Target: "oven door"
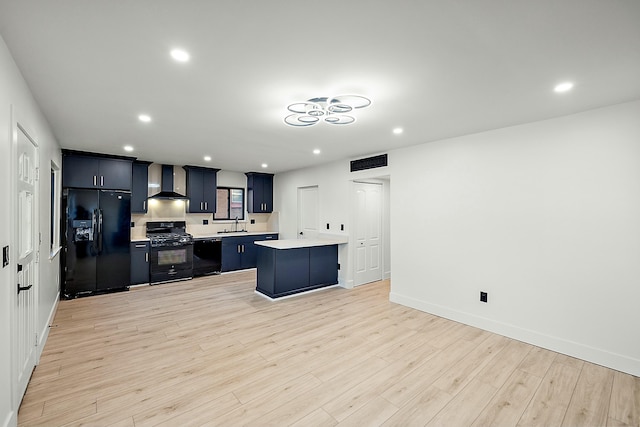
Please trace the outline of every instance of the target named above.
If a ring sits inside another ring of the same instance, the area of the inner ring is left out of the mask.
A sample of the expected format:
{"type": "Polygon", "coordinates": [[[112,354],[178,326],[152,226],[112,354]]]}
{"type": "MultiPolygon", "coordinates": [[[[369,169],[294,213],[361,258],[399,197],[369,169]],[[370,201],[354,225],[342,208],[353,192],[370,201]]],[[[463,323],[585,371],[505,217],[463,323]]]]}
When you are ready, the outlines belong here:
{"type": "Polygon", "coordinates": [[[188,245],[170,246],[152,247],[150,254],[150,282],[155,283],[190,278],[193,276],[193,244],[186,244],[188,245]]]}

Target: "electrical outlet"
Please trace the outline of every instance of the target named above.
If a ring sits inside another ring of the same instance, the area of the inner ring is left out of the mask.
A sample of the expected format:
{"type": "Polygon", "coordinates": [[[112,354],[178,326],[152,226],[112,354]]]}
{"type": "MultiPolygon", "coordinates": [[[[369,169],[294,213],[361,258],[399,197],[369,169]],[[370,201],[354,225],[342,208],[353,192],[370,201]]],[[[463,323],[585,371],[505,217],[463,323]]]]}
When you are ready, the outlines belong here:
{"type": "Polygon", "coordinates": [[[330,229],[330,225],[328,222],[326,225],[326,229],[329,230],[330,229]]]}
{"type": "Polygon", "coordinates": [[[483,302],[487,303],[488,296],[487,292],[482,292],[481,290],[480,295],[480,301],[483,302]]]}
{"type": "Polygon", "coordinates": [[[203,225],[208,225],[208,219],[203,219],[202,222],[203,220],[203,225]]]}
{"type": "Polygon", "coordinates": [[[337,264],[337,269],[340,270],[340,263],[337,264]]]}
{"type": "Polygon", "coordinates": [[[135,227],[135,223],[133,221],[130,223],[130,227],[133,228],[135,227]]]}
{"type": "Polygon", "coordinates": [[[255,224],[255,219],[251,219],[250,222],[250,224],[255,224]]]}
{"type": "Polygon", "coordinates": [[[341,231],[344,231],[344,224],[341,224],[341,231]]]}

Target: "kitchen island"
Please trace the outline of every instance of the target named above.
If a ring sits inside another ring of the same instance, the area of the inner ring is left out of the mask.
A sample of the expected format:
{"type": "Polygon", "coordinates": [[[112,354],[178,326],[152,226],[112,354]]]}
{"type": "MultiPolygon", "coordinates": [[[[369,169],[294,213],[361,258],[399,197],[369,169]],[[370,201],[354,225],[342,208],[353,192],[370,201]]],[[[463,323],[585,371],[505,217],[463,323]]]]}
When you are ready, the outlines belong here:
{"type": "Polygon", "coordinates": [[[257,282],[256,291],[271,298],[278,298],[333,285],[338,284],[338,245],[347,243],[346,239],[300,239],[254,242],[258,248],[257,261],[257,282]]]}

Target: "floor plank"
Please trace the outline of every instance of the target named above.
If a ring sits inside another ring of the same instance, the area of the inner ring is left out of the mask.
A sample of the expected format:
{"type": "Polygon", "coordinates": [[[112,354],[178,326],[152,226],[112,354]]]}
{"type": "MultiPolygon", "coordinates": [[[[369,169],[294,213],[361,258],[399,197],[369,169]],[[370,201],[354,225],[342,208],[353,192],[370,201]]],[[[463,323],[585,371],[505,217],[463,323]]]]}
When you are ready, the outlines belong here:
{"type": "Polygon", "coordinates": [[[119,427],[228,425],[295,426],[365,425],[370,426],[477,425],[589,425],[639,426],[640,379],[390,302],[388,280],[350,289],[334,288],[275,302],[255,295],[255,269],[156,286],[136,288],[130,291],[60,302],[39,364],[34,372],[18,415],[19,426],[115,426],[119,427]]]}

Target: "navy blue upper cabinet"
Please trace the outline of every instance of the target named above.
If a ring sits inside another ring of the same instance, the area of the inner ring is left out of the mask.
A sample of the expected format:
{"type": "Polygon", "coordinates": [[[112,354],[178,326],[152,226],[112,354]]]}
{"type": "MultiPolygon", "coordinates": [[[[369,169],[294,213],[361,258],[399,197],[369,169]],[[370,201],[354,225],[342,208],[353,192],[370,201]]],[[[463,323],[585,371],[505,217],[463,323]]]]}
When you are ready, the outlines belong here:
{"type": "Polygon", "coordinates": [[[131,207],[131,213],[147,213],[148,181],[148,167],[151,162],[135,161],[132,166],[132,184],[131,207]]]}
{"type": "Polygon", "coordinates": [[[187,196],[189,200],[187,204],[187,213],[215,213],[216,209],[217,183],[217,179],[216,175],[219,169],[206,168],[193,166],[183,166],[187,174],[186,178],[187,196]]]}
{"type": "Polygon", "coordinates": [[[260,173],[254,172],[246,173],[247,179],[247,208],[249,213],[271,213],[273,210],[273,174],[260,173]]]}
{"type": "Polygon", "coordinates": [[[107,189],[132,190],[132,158],[113,158],[98,154],[74,152],[63,150],[63,187],[72,188],[90,188],[107,189]]]}

